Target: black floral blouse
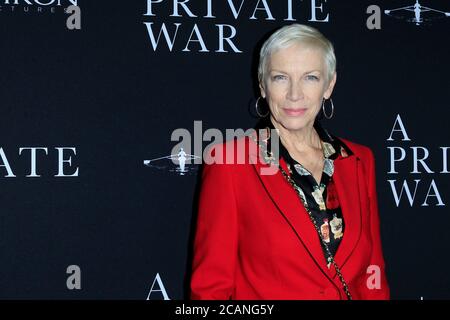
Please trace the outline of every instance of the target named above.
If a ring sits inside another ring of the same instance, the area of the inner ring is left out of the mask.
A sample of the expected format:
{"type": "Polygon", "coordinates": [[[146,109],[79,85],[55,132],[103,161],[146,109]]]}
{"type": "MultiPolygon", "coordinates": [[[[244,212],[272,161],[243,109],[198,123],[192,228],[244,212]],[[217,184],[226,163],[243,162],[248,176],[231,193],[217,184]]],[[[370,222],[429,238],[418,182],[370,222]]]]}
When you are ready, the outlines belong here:
{"type": "MultiPolygon", "coordinates": [[[[317,120],[313,125],[322,141],[325,161],[320,183],[318,183],[310,172],[298,162],[291,157],[289,153],[280,140],[279,147],[279,156],[285,160],[291,177],[300,188],[301,200],[303,204],[308,206],[332,255],[334,256],[345,233],[345,225],[338,197],[333,179],[334,167],[334,160],[340,157],[346,157],[352,154],[351,150],[341,141],[336,137],[331,135],[317,120]]],[[[275,128],[268,118],[258,124],[257,128],[266,127],[273,129],[275,128]]],[[[328,261],[328,255],[321,241],[322,248],[324,253],[325,261],[328,261]]]]}

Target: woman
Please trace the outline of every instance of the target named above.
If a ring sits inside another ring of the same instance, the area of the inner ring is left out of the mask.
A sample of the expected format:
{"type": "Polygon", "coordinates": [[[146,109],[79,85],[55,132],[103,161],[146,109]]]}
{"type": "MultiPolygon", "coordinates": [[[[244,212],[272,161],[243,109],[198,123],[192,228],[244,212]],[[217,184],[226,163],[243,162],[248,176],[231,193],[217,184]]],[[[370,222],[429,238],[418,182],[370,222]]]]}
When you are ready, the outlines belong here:
{"type": "Polygon", "coordinates": [[[330,119],[334,110],[331,95],[336,82],[336,60],[332,44],[316,29],[304,25],[294,24],[282,28],[271,35],[261,48],[258,75],[261,98],[265,100],[269,108],[268,115],[262,115],[258,97],[255,110],[263,117],[257,128],[267,128],[264,138],[252,135],[216,146],[210,154],[215,157],[224,155],[231,150],[241,150],[242,145],[246,146],[246,164],[208,164],[203,169],[196,234],[194,242],[193,271],[190,285],[191,299],[389,299],[389,288],[386,278],[380,237],[375,176],[375,162],[373,152],[367,147],[333,135],[321,126],[319,120],[321,111],[330,119]],[[265,163],[253,161],[255,154],[250,151],[252,144],[257,145],[257,156],[264,155],[265,163]],[[274,174],[262,174],[262,169],[275,163],[278,169],[274,174]],[[271,150],[273,139],[279,139],[279,150],[271,150]],[[330,100],[331,112],[325,113],[325,101],[330,100]]]}

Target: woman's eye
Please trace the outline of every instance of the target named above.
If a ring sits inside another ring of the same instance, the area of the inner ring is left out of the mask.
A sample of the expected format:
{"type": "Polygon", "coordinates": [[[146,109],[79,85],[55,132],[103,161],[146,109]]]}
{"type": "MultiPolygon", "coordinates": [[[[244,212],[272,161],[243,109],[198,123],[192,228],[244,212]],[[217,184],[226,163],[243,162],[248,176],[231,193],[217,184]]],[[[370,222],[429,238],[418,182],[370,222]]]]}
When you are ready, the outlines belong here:
{"type": "Polygon", "coordinates": [[[273,80],[277,81],[281,80],[285,80],[286,78],[286,76],[282,75],[275,75],[274,77],[273,75],[273,80]]]}
{"type": "Polygon", "coordinates": [[[320,79],[316,76],[314,75],[307,75],[307,80],[311,80],[316,81],[320,79]]]}

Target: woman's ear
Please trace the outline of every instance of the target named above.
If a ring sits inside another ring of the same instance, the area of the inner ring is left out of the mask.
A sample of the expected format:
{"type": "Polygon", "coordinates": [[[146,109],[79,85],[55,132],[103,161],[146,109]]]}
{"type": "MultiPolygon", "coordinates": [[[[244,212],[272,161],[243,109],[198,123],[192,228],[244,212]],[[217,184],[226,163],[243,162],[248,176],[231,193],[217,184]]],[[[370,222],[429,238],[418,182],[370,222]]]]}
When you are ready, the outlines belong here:
{"type": "Polygon", "coordinates": [[[259,83],[260,93],[262,98],[265,98],[266,96],[266,94],[264,86],[260,81],[259,83]]]}
{"type": "Polygon", "coordinates": [[[336,83],[337,77],[337,73],[335,72],[332,77],[328,86],[328,87],[324,93],[324,97],[325,99],[329,99],[329,98],[332,94],[334,87],[336,83]]]}

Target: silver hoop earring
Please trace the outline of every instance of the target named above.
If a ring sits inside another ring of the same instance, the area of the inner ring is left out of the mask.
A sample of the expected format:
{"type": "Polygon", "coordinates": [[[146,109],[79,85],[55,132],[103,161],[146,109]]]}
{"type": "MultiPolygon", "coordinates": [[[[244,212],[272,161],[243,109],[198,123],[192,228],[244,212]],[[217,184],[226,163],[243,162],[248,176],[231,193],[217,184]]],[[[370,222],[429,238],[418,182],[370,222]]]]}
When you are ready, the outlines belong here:
{"type": "Polygon", "coordinates": [[[261,96],[257,98],[255,105],[255,109],[258,116],[262,118],[266,117],[269,113],[269,111],[265,114],[261,114],[259,110],[259,104],[258,106],[259,101],[261,98],[261,96]]]}
{"type": "Polygon", "coordinates": [[[333,102],[331,98],[329,99],[331,104],[331,115],[329,116],[326,114],[325,109],[325,100],[326,100],[324,97],[322,105],[322,110],[325,117],[325,118],[330,119],[333,117],[334,113],[334,106],[333,102]]]}

